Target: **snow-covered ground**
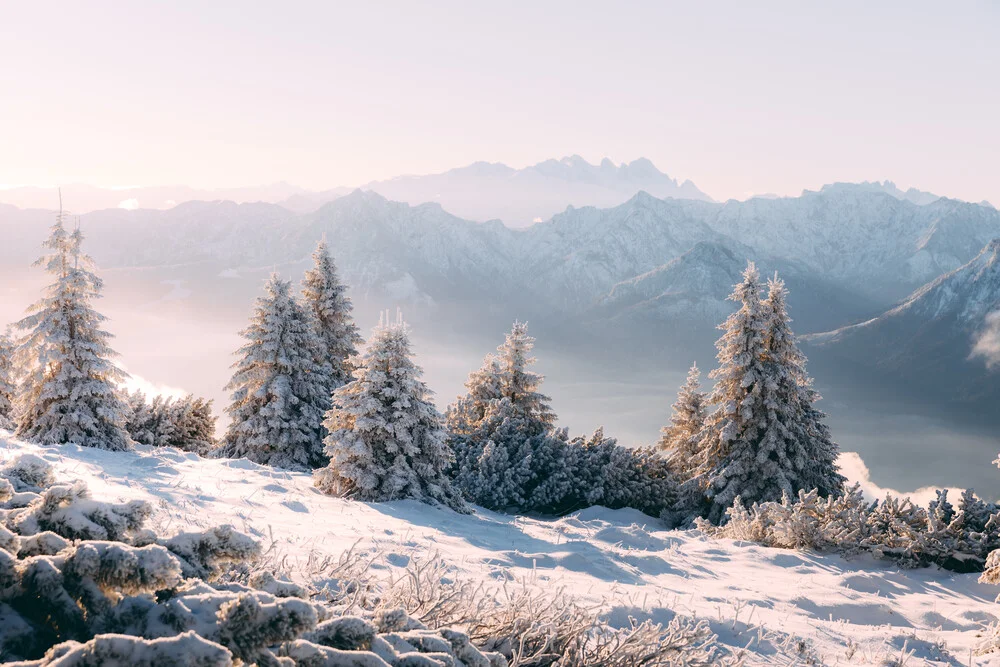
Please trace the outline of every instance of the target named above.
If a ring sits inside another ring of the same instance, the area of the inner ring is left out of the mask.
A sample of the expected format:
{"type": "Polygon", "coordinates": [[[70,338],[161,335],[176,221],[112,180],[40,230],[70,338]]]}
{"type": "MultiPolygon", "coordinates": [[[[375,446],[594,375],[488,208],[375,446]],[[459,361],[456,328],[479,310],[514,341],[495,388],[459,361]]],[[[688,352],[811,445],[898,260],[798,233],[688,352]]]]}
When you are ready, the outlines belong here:
{"type": "Polygon", "coordinates": [[[273,546],[290,564],[305,563],[311,554],[380,553],[376,568],[401,569],[413,561],[438,555],[454,568],[455,575],[494,583],[512,576],[552,590],[560,588],[584,601],[605,605],[612,620],[626,622],[629,615],[666,622],[676,613],[706,618],[726,645],[750,648],[749,664],[799,664],[1000,665],[1000,657],[972,657],[982,627],[1000,616],[1000,606],[993,601],[1000,589],[977,583],[977,575],[959,575],[935,569],[907,571],[866,558],[848,560],[835,556],[765,548],[750,544],[709,540],[696,531],[665,531],[657,520],[635,511],[592,508],[557,520],[517,517],[479,510],[471,517],[409,501],[376,504],[347,501],[324,496],[314,489],[309,475],[280,471],[243,461],[208,460],[174,450],[141,448],[136,453],[114,453],[73,447],[43,448],[0,436],[0,466],[27,451],[50,461],[61,480],[84,480],[96,498],[104,500],[147,499],[155,506],[154,527],[167,533],[229,523],[273,546]]]}

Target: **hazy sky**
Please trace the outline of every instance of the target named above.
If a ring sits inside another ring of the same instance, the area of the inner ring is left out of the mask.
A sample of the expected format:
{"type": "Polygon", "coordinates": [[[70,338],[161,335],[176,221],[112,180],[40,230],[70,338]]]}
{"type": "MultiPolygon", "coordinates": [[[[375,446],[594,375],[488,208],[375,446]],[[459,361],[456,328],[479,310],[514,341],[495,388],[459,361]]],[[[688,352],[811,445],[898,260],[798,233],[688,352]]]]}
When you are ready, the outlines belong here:
{"type": "Polygon", "coordinates": [[[688,178],[716,198],[768,192],[791,194],[835,180],[883,179],[973,201],[988,198],[1000,205],[1000,2],[631,2],[461,2],[161,2],[0,2],[0,184],[87,183],[101,185],[185,184],[200,187],[255,185],[284,180],[313,189],[355,184],[405,173],[429,173],[483,159],[518,166],[575,153],[595,162],[605,155],[618,162],[645,156],[676,178],[688,178]]]}

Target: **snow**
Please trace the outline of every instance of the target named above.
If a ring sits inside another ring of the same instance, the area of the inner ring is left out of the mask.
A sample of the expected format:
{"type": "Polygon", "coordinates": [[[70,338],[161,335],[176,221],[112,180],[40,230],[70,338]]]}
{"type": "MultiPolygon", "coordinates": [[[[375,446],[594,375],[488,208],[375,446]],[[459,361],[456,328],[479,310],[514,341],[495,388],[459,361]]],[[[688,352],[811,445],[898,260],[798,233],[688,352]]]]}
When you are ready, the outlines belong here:
{"type": "Polygon", "coordinates": [[[980,628],[1000,615],[996,587],[977,583],[977,575],[959,575],[934,569],[904,571],[868,558],[848,560],[835,556],[766,548],[744,543],[708,539],[696,531],[667,531],[654,519],[635,511],[594,507],[557,520],[505,515],[479,509],[471,516],[413,501],[362,503],[325,496],[314,489],[309,474],[280,471],[243,460],[204,459],[169,448],[137,447],[135,452],[113,452],[69,446],[41,447],[0,435],[0,468],[27,452],[51,463],[61,484],[85,480],[95,498],[111,501],[147,500],[155,510],[150,524],[167,535],[229,524],[264,541],[292,563],[303,563],[314,553],[338,555],[352,548],[359,554],[380,550],[383,556],[377,567],[394,570],[433,554],[441,555],[460,576],[493,582],[513,575],[553,590],[561,587],[584,601],[605,605],[615,622],[627,623],[628,615],[666,623],[675,612],[706,618],[723,641],[736,648],[750,644],[756,652],[749,664],[773,664],[768,642],[756,643],[759,627],[766,637],[796,636],[809,641],[812,651],[826,664],[870,664],[915,651],[906,665],[995,665],[995,658],[969,658],[980,628]]]}

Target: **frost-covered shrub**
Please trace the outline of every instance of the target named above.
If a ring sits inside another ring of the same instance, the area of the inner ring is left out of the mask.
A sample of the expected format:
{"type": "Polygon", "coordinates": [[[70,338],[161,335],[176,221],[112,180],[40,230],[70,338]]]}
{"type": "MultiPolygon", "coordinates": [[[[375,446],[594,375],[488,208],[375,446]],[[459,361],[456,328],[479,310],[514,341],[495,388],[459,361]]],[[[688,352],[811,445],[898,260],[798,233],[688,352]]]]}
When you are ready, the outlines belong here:
{"type": "Polygon", "coordinates": [[[135,500],[120,505],[93,500],[85,485],[78,483],[71,486],[56,485],[47,489],[26,507],[9,511],[5,520],[7,526],[22,535],[34,535],[47,530],[68,539],[129,541],[152,513],[152,508],[148,502],[135,500]]]}
{"type": "Polygon", "coordinates": [[[151,640],[124,635],[107,634],[98,636],[84,643],[72,641],[62,643],[48,650],[42,659],[12,663],[18,667],[44,667],[51,665],[61,667],[98,667],[102,665],[126,665],[134,667],[230,667],[233,663],[231,653],[223,647],[200,637],[192,631],[175,637],[151,640]]]}
{"type": "Polygon", "coordinates": [[[995,511],[984,521],[980,509],[992,507],[975,498],[971,490],[965,493],[958,510],[951,508],[946,491],[941,491],[928,508],[917,507],[909,500],[888,495],[881,501],[869,503],[863,499],[859,486],[855,485],[842,495],[821,498],[816,491],[808,492],[800,491],[798,499],[794,501],[786,494],[782,501],[756,504],[746,508],[738,496],[727,513],[727,520],[721,527],[701,519],[696,520],[697,527],[712,536],[756,542],[772,547],[832,551],[848,555],[865,552],[908,568],[933,565],[959,572],[981,571],[988,566],[987,557],[994,549],[1000,548],[1000,515],[995,511]],[[967,519],[963,507],[971,510],[972,518],[967,519]]]}
{"type": "MultiPolygon", "coordinates": [[[[22,454],[4,468],[0,469],[0,479],[5,479],[7,483],[13,486],[15,492],[25,492],[40,493],[55,483],[55,478],[50,465],[39,457],[29,454],[22,454]]],[[[0,494],[0,502],[6,501],[0,494]]]]}
{"type": "Polygon", "coordinates": [[[180,533],[159,543],[179,559],[185,577],[194,577],[211,581],[218,577],[224,565],[251,561],[260,555],[260,545],[254,540],[236,531],[231,526],[226,525],[199,532],[180,533]]]}

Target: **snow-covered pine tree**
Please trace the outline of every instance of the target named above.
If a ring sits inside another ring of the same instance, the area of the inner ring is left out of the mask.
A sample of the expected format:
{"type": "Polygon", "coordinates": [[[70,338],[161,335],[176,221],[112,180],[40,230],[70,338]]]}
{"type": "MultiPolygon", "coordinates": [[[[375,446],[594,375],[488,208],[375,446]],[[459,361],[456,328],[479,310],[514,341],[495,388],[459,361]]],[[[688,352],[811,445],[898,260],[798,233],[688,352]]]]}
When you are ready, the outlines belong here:
{"type": "Polygon", "coordinates": [[[46,289],[43,298],[29,309],[30,314],[18,323],[17,327],[28,332],[20,341],[17,357],[23,372],[22,386],[19,394],[17,434],[27,440],[43,444],[73,444],[110,450],[129,450],[133,444],[125,428],[127,410],[115,385],[126,376],[112,361],[115,354],[108,344],[112,336],[101,328],[106,319],[92,307],[92,301],[101,296],[102,280],[90,270],[92,262],[81,250],[83,236],[78,226],[71,234],[65,227],[65,217],[61,209],[44,245],[53,252],[36,261],[56,278],[46,289]]]}
{"type": "Polygon", "coordinates": [[[341,281],[325,240],[319,243],[313,255],[314,266],[305,273],[302,285],[302,293],[305,304],[312,315],[317,333],[321,340],[324,359],[331,367],[328,395],[351,380],[350,358],[357,354],[357,346],[364,342],[352,317],[353,305],[347,294],[347,287],[341,281]]]}
{"type": "Polygon", "coordinates": [[[711,402],[718,406],[707,421],[705,457],[699,478],[710,502],[709,519],[719,522],[738,495],[747,504],[779,501],[786,495],[793,497],[801,490],[818,488],[823,495],[839,492],[844,480],[836,469],[837,446],[831,441],[821,413],[812,406],[817,396],[805,371],[805,359],[795,344],[788,317],[784,284],[776,278],[769,283],[768,298],[761,299],[762,285],[756,268],[751,261],[731,298],[742,305],[723,325],[726,332],[717,344],[720,367],[710,375],[718,381],[711,402]]]}
{"type": "Polygon", "coordinates": [[[515,409],[522,413],[540,428],[551,429],[555,422],[556,418],[549,405],[549,397],[537,391],[545,377],[527,369],[537,360],[530,355],[536,339],[528,335],[527,322],[515,321],[503,344],[498,349],[497,358],[500,370],[500,383],[502,395],[510,400],[515,409]]]}
{"type": "Polygon", "coordinates": [[[475,502],[493,509],[526,508],[534,486],[542,482],[544,462],[553,459],[560,446],[547,440],[552,437],[555,417],[549,406],[549,398],[538,390],[544,377],[528,369],[535,360],[530,354],[535,340],[528,335],[527,324],[516,321],[497,351],[487,356],[480,369],[471,373],[466,383],[467,393],[447,409],[446,419],[455,460],[453,472],[456,482],[466,495],[475,502]]]}
{"type": "Polygon", "coordinates": [[[707,399],[700,386],[700,372],[696,364],[692,364],[686,382],[679,391],[676,402],[672,406],[671,425],[663,427],[657,448],[663,451],[668,460],[670,468],[678,480],[687,480],[695,473],[700,442],[697,437],[704,426],[707,414],[706,407],[707,399]]]}
{"type": "Polygon", "coordinates": [[[14,404],[17,393],[14,360],[15,347],[9,332],[4,332],[0,337],[0,429],[13,430],[15,426],[14,404]]]}
{"type": "Polygon", "coordinates": [[[354,358],[353,380],[334,392],[333,403],[324,423],[329,433],[325,441],[330,465],[316,472],[316,485],[326,493],[371,501],[411,498],[446,505],[460,511],[468,511],[457,491],[453,489],[447,472],[453,458],[441,416],[430,400],[431,392],[420,378],[422,371],[412,360],[408,330],[399,313],[393,323],[386,312],[373,334],[363,354],[354,358]]]}
{"type": "Polygon", "coordinates": [[[247,342],[237,351],[239,359],[233,366],[235,372],[226,390],[232,390],[232,401],[227,409],[231,422],[221,444],[214,452],[218,456],[234,458],[244,457],[261,464],[296,470],[308,470],[325,464],[322,441],[323,408],[329,400],[325,393],[329,380],[326,375],[328,368],[318,362],[320,343],[307,313],[291,294],[290,283],[273,274],[265,286],[265,294],[257,299],[250,325],[241,334],[247,342]]]}
{"type": "MultiPolygon", "coordinates": [[[[515,321],[503,344],[485,358],[481,368],[471,373],[465,385],[468,392],[446,410],[446,421],[450,433],[457,436],[467,444],[475,445],[474,450],[468,453],[475,458],[480,455],[488,437],[483,428],[485,422],[499,424],[497,418],[487,419],[490,411],[496,409],[495,402],[505,398],[509,404],[503,410],[507,416],[524,422],[521,426],[527,438],[550,432],[555,422],[555,416],[549,405],[550,398],[537,391],[544,378],[528,369],[536,360],[530,355],[535,340],[527,334],[527,323],[515,321]]],[[[464,460],[459,456],[459,464],[464,466],[464,460]]]]}
{"type": "Polygon", "coordinates": [[[469,393],[458,398],[455,403],[448,407],[445,415],[449,433],[467,435],[473,433],[485,418],[492,401],[497,401],[503,397],[503,381],[501,375],[501,363],[495,354],[489,354],[484,360],[481,368],[471,372],[465,386],[469,393]]]}
{"type": "Polygon", "coordinates": [[[710,516],[717,522],[742,490],[740,482],[754,472],[753,467],[736,469],[735,460],[753,452],[763,434],[764,388],[766,375],[766,338],[767,314],[762,303],[760,275],[754,264],[749,261],[741,283],[737,284],[729,298],[741,305],[720,327],[725,333],[716,343],[719,366],[708,376],[717,381],[709,402],[716,407],[707,418],[695,480],[710,499],[710,516]],[[732,479],[737,473],[741,479],[732,479]]]}
{"type": "Polygon", "coordinates": [[[832,439],[828,428],[824,421],[826,415],[814,406],[822,398],[813,388],[813,381],[806,371],[806,358],[796,344],[787,309],[787,290],[784,283],[776,275],[768,284],[768,296],[764,304],[769,319],[766,342],[770,363],[776,367],[774,375],[779,381],[778,395],[789,404],[785,406],[784,437],[790,442],[786,449],[790,454],[799,451],[802,461],[789,459],[797,469],[793,481],[793,494],[801,489],[807,491],[816,489],[821,497],[841,494],[846,479],[838,472],[836,461],[839,454],[839,447],[832,439]]]}

